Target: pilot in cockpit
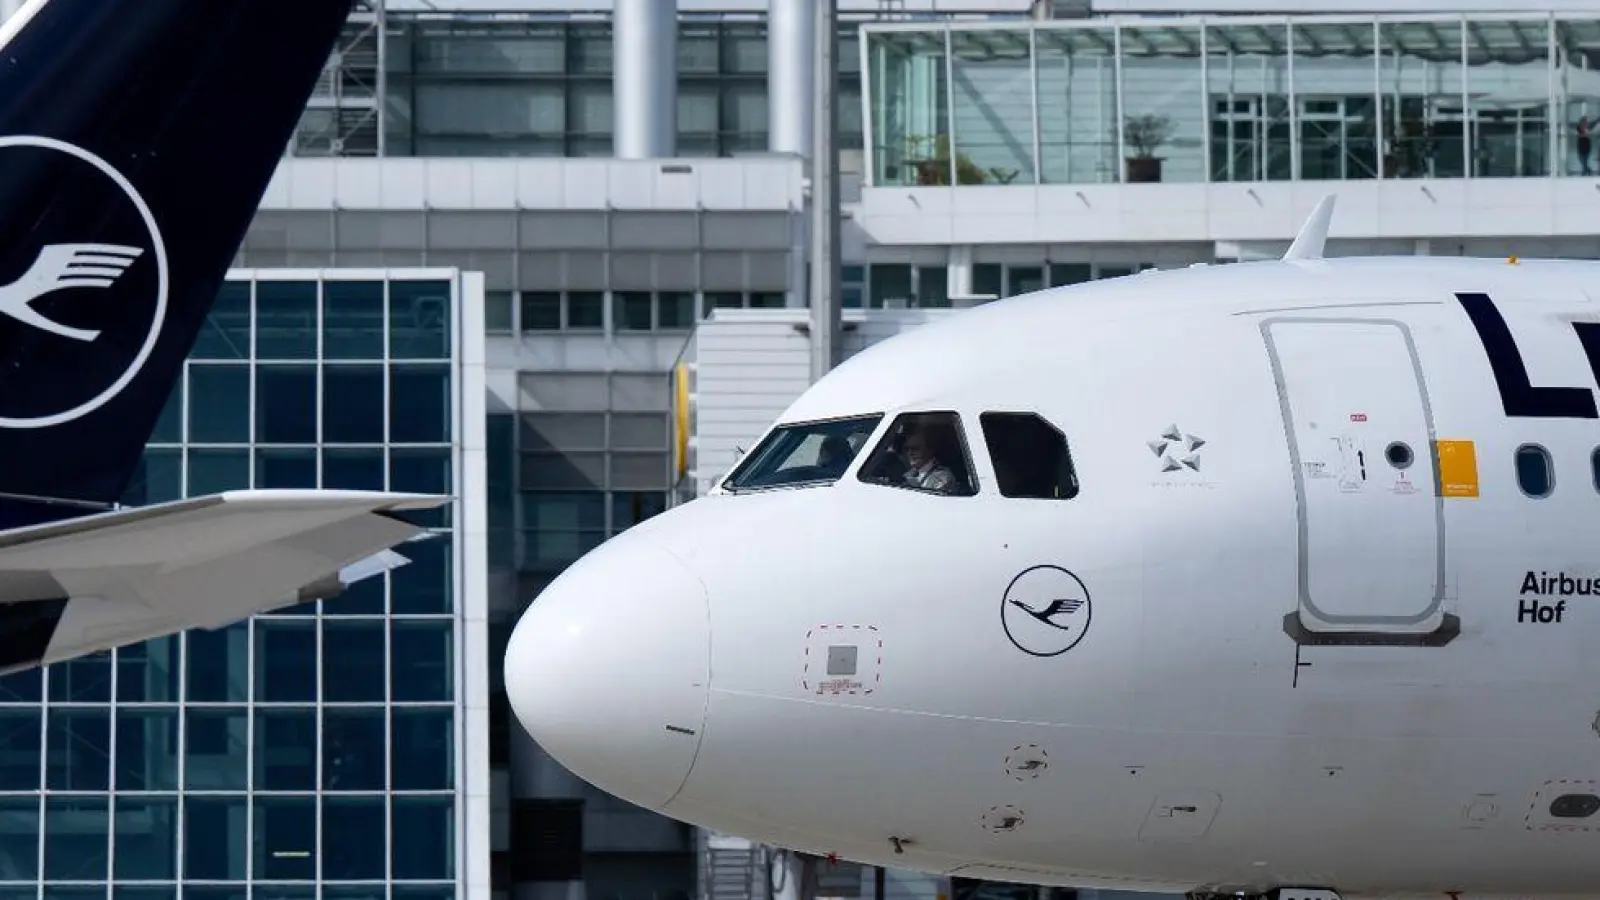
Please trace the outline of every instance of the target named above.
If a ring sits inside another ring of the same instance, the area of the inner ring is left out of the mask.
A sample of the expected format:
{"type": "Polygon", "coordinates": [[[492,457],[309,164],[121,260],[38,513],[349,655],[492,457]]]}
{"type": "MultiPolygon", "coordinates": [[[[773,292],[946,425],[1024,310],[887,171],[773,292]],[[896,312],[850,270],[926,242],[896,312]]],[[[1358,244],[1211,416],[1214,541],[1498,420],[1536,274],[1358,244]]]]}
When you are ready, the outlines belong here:
{"type": "Polygon", "coordinates": [[[904,478],[908,486],[945,493],[951,492],[955,486],[955,479],[951,470],[939,460],[932,429],[921,428],[907,433],[902,447],[907,468],[904,478]]]}
{"type": "Polygon", "coordinates": [[[816,465],[823,472],[836,477],[842,475],[854,456],[854,452],[848,440],[842,436],[833,435],[824,439],[819,447],[816,465]]]}

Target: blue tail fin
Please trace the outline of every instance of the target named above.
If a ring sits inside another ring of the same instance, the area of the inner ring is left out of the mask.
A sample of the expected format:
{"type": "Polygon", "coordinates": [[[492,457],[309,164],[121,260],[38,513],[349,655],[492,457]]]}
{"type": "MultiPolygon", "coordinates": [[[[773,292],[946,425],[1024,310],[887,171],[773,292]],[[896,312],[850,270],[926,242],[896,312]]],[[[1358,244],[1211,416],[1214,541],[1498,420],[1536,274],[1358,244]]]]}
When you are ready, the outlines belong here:
{"type": "Polygon", "coordinates": [[[350,10],[352,0],[32,0],[0,30],[0,294],[0,528],[82,514],[85,509],[33,502],[25,497],[79,501],[79,506],[114,503],[127,485],[350,10]]]}

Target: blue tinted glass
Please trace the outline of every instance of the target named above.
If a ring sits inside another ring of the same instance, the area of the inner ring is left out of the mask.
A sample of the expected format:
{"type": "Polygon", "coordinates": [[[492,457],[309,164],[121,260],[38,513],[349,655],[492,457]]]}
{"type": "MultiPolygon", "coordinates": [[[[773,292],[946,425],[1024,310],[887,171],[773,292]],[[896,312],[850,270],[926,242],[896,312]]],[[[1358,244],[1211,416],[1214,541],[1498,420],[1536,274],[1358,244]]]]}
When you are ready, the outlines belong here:
{"type": "Polygon", "coordinates": [[[331,359],[356,359],[381,360],[384,356],[384,285],[380,282],[347,282],[329,281],[324,283],[324,357],[331,359]]]}
{"type": "Polygon", "coordinates": [[[217,359],[240,360],[248,358],[250,343],[250,282],[227,281],[221,287],[218,297],[199,334],[190,355],[191,359],[217,359]]]}
{"type": "Polygon", "coordinates": [[[108,877],[110,821],[107,798],[68,798],[47,796],[45,800],[44,831],[44,879],[84,881],[103,881],[108,877]]]}
{"type": "MultiPolygon", "coordinates": [[[[256,883],[252,889],[252,897],[256,900],[316,900],[318,890],[312,885],[280,885],[269,883],[256,883]]],[[[314,832],[309,832],[299,840],[302,843],[314,845],[314,832]]],[[[382,896],[380,888],[379,895],[373,900],[387,900],[382,896]]],[[[331,894],[324,890],[323,898],[331,898],[331,894]]],[[[314,853],[308,849],[309,858],[314,858],[314,853]]],[[[256,870],[258,877],[261,870],[258,866],[256,870]]]]}
{"type": "Polygon", "coordinates": [[[320,602],[320,610],[322,614],[330,616],[372,616],[384,614],[384,579],[380,577],[372,577],[352,585],[337,597],[320,602]]]}
{"type": "MultiPolygon", "coordinates": [[[[203,797],[190,795],[184,798],[184,830],[183,878],[191,880],[242,880],[246,875],[247,841],[247,810],[245,797],[203,797]]],[[[186,888],[186,896],[193,896],[193,888],[186,888]]]]}
{"type": "Polygon", "coordinates": [[[117,790],[122,791],[165,791],[178,789],[179,718],[177,708],[150,708],[138,709],[122,708],[117,711],[117,790]]]}
{"type": "MultiPolygon", "coordinates": [[[[112,900],[176,900],[177,894],[176,885],[129,885],[119,884],[112,887],[112,900]]],[[[190,897],[194,897],[191,889],[190,897]]]]}
{"type": "Polygon", "coordinates": [[[308,444],[316,442],[317,386],[316,369],[312,366],[277,366],[261,365],[257,371],[256,440],[262,443],[293,443],[308,444]]]}
{"type": "Polygon", "coordinates": [[[247,787],[248,769],[248,715],[244,708],[202,708],[190,707],[185,710],[185,788],[192,790],[216,791],[227,790],[243,790],[247,787]]]}
{"type": "Polygon", "coordinates": [[[193,449],[188,451],[188,485],[187,496],[196,497],[250,487],[250,455],[247,449],[193,449]]]}
{"type": "Polygon", "coordinates": [[[384,791],[387,748],[385,713],[382,709],[349,709],[325,708],[323,715],[323,789],[329,791],[384,791]]]}
{"type": "Polygon", "coordinates": [[[397,797],[393,801],[392,819],[393,827],[393,876],[397,879],[425,880],[430,879],[444,880],[454,877],[454,800],[450,797],[397,797]]]}
{"type": "Polygon", "coordinates": [[[38,709],[0,709],[0,790],[13,791],[35,791],[40,789],[40,771],[39,760],[42,747],[42,714],[38,709]]]}
{"type": "Polygon", "coordinates": [[[183,381],[180,377],[175,383],[152,432],[149,443],[180,443],[182,438],[183,381]]]}
{"type": "Polygon", "coordinates": [[[384,451],[377,449],[323,449],[322,487],[327,488],[362,490],[384,490],[384,451]]]}
{"type": "Polygon", "coordinates": [[[255,737],[256,744],[255,767],[256,789],[272,791],[310,791],[315,789],[317,736],[315,713],[313,709],[264,709],[257,710],[255,737]]]}
{"type": "Polygon", "coordinates": [[[315,621],[266,618],[258,620],[256,626],[256,700],[271,702],[313,702],[316,698],[317,642],[315,621]]]}
{"type": "Polygon", "coordinates": [[[452,612],[453,576],[452,572],[453,538],[449,533],[439,533],[427,539],[403,545],[402,552],[412,563],[390,573],[392,613],[399,615],[446,614],[452,612]]]}
{"type": "Polygon", "coordinates": [[[189,420],[187,437],[191,443],[245,443],[249,441],[250,420],[249,416],[250,382],[249,368],[245,365],[209,365],[189,364],[188,369],[189,420]]]}
{"type": "Polygon", "coordinates": [[[47,790],[64,791],[104,791],[109,789],[111,744],[109,708],[81,709],[50,707],[47,711],[45,786],[47,790]]]}
{"type": "MultiPolygon", "coordinates": [[[[36,888],[32,885],[0,885],[0,900],[37,900],[36,888]]],[[[37,833],[33,836],[37,839],[37,833]]]]}
{"type": "Polygon", "coordinates": [[[106,895],[104,887],[47,883],[43,885],[42,900],[105,900],[106,895]]]}
{"type": "Polygon", "coordinates": [[[51,700],[58,702],[110,702],[112,657],[107,650],[98,653],[49,666],[49,695],[51,700]]]}
{"type": "MultiPolygon", "coordinates": [[[[390,451],[390,489],[395,491],[447,495],[453,492],[451,464],[452,454],[450,449],[399,448],[390,451]]],[[[435,509],[410,511],[407,516],[410,520],[427,527],[449,527],[453,503],[435,509]]]]}
{"type": "Polygon", "coordinates": [[[382,886],[348,886],[326,885],[321,888],[321,897],[325,900],[388,900],[385,890],[382,886]]]}
{"type": "Polygon", "coordinates": [[[392,622],[392,654],[395,661],[392,671],[392,699],[397,702],[447,701],[452,700],[454,640],[452,619],[415,621],[399,620],[392,622]]]}
{"type": "MultiPolygon", "coordinates": [[[[254,878],[266,880],[315,880],[316,859],[315,846],[316,824],[316,807],[314,797],[257,797],[255,808],[255,859],[254,878]]],[[[261,895],[259,887],[255,894],[261,895]]]]}
{"type": "Polygon", "coordinates": [[[454,885],[412,885],[398,884],[393,887],[392,900],[455,900],[457,895],[454,885]]]}
{"type": "Polygon", "coordinates": [[[327,880],[377,880],[385,877],[386,863],[386,815],[384,798],[325,796],[323,800],[322,839],[322,875],[327,880]]]}
{"type": "Polygon", "coordinates": [[[392,711],[393,738],[392,761],[394,790],[447,790],[454,787],[453,748],[453,709],[397,708],[392,711]]]}
{"type": "Polygon", "coordinates": [[[183,889],[184,900],[247,900],[248,895],[245,886],[234,887],[186,884],[183,889]]]}
{"type": "Polygon", "coordinates": [[[115,842],[114,878],[121,880],[173,880],[176,874],[177,820],[177,798],[149,798],[119,797],[116,806],[116,819],[127,826],[117,828],[115,842]]]}
{"type": "Polygon", "coordinates": [[[127,646],[117,649],[117,695],[120,702],[176,702],[178,698],[178,636],[174,635],[151,640],[144,643],[127,646]]]}
{"type": "Polygon", "coordinates": [[[43,668],[35,667],[0,677],[0,703],[35,703],[42,700],[43,668]]]}
{"type": "Polygon", "coordinates": [[[450,284],[446,282],[418,282],[394,281],[389,284],[390,304],[390,350],[392,359],[450,359],[451,321],[450,284]]]}
{"type": "Polygon", "coordinates": [[[315,282],[263,282],[256,284],[256,355],[258,359],[315,359],[317,346],[317,323],[316,319],[317,287],[315,282]]]}
{"type": "Polygon", "coordinates": [[[256,454],[256,468],[255,487],[260,488],[278,489],[297,488],[317,488],[317,450],[309,449],[257,449],[256,454]]]}
{"type": "Polygon", "coordinates": [[[329,365],[324,367],[324,404],[323,441],[327,443],[382,443],[384,439],[384,411],[387,407],[384,392],[384,368],[380,365],[329,365]]]}
{"type": "Polygon", "coordinates": [[[164,449],[146,448],[121,499],[122,504],[129,506],[142,506],[182,498],[182,451],[176,448],[164,449]]]}
{"type": "Polygon", "coordinates": [[[323,699],[328,702],[382,702],[385,698],[385,630],[383,621],[331,620],[324,622],[324,670],[323,699]]]}
{"type": "Polygon", "coordinates": [[[448,366],[395,365],[391,370],[390,441],[394,443],[449,443],[452,437],[451,418],[452,412],[450,370],[448,366]]]}
{"type": "Polygon", "coordinates": [[[193,703],[242,702],[248,700],[248,622],[238,622],[224,629],[212,631],[198,629],[187,632],[188,650],[188,701],[193,703]]]}
{"type": "Polygon", "coordinates": [[[488,561],[492,569],[509,568],[514,565],[516,478],[515,418],[508,414],[488,414],[486,424],[486,450],[485,454],[487,493],[488,561]]]}
{"type": "MultiPolygon", "coordinates": [[[[18,880],[33,879],[38,876],[38,839],[40,832],[40,806],[37,797],[0,797],[0,821],[6,822],[6,827],[0,830],[0,858],[5,861],[5,878],[18,880]]],[[[32,900],[32,887],[27,890],[32,900]]],[[[0,900],[7,900],[1,895],[0,900]]]]}

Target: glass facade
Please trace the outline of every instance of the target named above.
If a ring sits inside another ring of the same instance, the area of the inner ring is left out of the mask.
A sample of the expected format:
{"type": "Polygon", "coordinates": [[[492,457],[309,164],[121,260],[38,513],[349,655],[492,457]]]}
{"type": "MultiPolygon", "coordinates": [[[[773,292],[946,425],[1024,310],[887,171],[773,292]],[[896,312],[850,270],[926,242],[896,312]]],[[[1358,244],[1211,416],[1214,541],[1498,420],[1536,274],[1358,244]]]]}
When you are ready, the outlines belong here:
{"type": "Polygon", "coordinates": [[[491,441],[497,433],[517,458],[516,560],[526,580],[524,594],[528,594],[606,539],[666,509],[670,485],[676,480],[671,465],[669,379],[657,373],[519,372],[519,392],[529,403],[517,416],[516,429],[491,427],[491,441]]]}
{"type": "MultiPolygon", "coordinates": [[[[328,601],[288,608],[214,631],[194,631],[0,679],[0,899],[141,900],[315,900],[437,900],[458,897],[458,832],[462,787],[458,653],[462,643],[454,505],[433,512],[437,537],[398,548],[412,563],[328,601]]],[[[382,489],[454,494],[458,435],[455,360],[459,323],[455,276],[409,279],[255,273],[255,278],[230,277],[201,335],[124,502],[136,505],[238,488],[307,487],[382,489]]]]}
{"type": "MultiPolygon", "coordinates": [[[[399,156],[528,156],[605,157],[613,154],[613,39],[611,22],[532,19],[417,18],[390,14],[386,24],[385,154],[399,156]]],[[[765,22],[684,18],[678,23],[678,156],[721,157],[768,150],[768,48],[765,22]]],[[[840,30],[840,143],[845,149],[862,147],[860,71],[856,26],[840,30]]]]}
{"type": "Polygon", "coordinates": [[[1513,13],[1422,16],[1341,16],[1040,22],[1024,25],[865,25],[871,181],[875,185],[1181,183],[1400,178],[1505,178],[1585,175],[1597,170],[1588,134],[1600,107],[1600,19],[1575,15],[1513,13]]]}

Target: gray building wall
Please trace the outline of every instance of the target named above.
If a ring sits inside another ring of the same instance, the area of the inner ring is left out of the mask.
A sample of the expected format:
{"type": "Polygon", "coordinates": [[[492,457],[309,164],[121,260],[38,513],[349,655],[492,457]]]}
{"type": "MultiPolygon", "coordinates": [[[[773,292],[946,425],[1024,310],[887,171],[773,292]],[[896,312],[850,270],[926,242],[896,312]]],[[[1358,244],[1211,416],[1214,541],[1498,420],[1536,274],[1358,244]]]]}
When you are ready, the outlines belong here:
{"type": "Polygon", "coordinates": [[[695,893],[695,831],[596,791],[550,760],[514,721],[505,702],[501,661],[511,628],[525,607],[564,567],[608,537],[664,509],[676,477],[670,443],[671,370],[699,319],[713,309],[798,306],[799,163],[795,161],[325,160],[286,160],[236,257],[239,267],[457,266],[484,274],[485,367],[488,459],[490,735],[493,896],[510,900],[671,900],[695,893]]]}

